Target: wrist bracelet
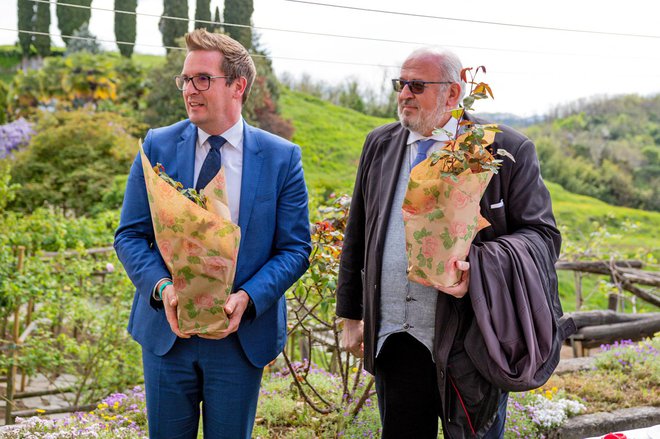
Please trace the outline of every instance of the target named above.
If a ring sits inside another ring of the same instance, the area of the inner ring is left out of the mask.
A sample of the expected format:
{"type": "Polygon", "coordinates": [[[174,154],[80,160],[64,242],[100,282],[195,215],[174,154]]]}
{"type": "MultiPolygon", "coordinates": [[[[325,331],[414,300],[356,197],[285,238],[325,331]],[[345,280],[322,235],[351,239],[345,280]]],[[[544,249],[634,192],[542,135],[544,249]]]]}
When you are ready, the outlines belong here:
{"type": "Polygon", "coordinates": [[[170,285],[173,285],[172,281],[168,281],[170,280],[164,282],[159,286],[158,291],[157,298],[160,300],[162,300],[162,294],[165,288],[170,285]]]}

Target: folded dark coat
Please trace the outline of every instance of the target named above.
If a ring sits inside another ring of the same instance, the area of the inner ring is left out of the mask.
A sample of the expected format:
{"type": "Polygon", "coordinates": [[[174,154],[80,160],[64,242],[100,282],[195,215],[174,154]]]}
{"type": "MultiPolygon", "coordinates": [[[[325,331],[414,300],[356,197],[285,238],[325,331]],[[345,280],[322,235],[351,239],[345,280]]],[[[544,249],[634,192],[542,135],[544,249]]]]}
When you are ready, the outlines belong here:
{"type": "Polygon", "coordinates": [[[540,234],[524,232],[500,237],[494,241],[478,243],[471,248],[469,259],[471,266],[470,298],[475,316],[465,338],[465,350],[479,372],[490,382],[506,391],[522,391],[540,387],[547,381],[559,362],[561,343],[574,327],[570,319],[560,319],[562,313],[557,290],[557,279],[554,267],[554,259],[547,250],[547,246],[540,234]]]}

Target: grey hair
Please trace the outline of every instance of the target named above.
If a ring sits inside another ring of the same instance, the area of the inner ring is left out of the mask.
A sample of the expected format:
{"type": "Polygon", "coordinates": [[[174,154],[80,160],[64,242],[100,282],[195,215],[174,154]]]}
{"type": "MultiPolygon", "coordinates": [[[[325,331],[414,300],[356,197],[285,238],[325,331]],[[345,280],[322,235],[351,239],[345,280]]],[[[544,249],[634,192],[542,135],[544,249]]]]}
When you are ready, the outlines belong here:
{"type": "Polygon", "coordinates": [[[436,46],[428,46],[426,47],[418,48],[407,57],[406,61],[426,56],[433,56],[437,61],[437,67],[439,68],[441,75],[441,79],[451,81],[457,83],[461,88],[459,102],[461,102],[466,90],[466,83],[461,80],[460,74],[463,67],[461,61],[455,53],[447,49],[436,46]]]}

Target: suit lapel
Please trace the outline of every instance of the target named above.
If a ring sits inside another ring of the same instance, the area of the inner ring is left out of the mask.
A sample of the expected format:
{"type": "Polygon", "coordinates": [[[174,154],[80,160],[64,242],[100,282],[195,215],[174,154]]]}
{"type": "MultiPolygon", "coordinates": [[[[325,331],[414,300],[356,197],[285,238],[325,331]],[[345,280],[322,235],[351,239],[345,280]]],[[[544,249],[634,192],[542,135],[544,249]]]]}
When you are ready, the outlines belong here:
{"type": "Polygon", "coordinates": [[[399,176],[399,172],[406,152],[406,141],[408,134],[408,130],[401,128],[393,133],[392,138],[384,138],[380,146],[380,151],[378,155],[381,159],[381,172],[379,196],[381,201],[380,205],[385,209],[381,213],[381,225],[386,229],[399,176]]]}
{"type": "Polygon", "coordinates": [[[177,172],[176,179],[182,183],[185,188],[189,188],[193,187],[194,181],[194,169],[195,153],[197,138],[197,127],[191,123],[183,132],[177,144],[176,153],[177,172]]]}
{"type": "Polygon", "coordinates": [[[263,161],[261,153],[261,146],[253,128],[244,122],[243,137],[243,153],[240,202],[239,215],[239,224],[242,236],[245,236],[254,204],[254,199],[258,189],[259,178],[263,161]]]}

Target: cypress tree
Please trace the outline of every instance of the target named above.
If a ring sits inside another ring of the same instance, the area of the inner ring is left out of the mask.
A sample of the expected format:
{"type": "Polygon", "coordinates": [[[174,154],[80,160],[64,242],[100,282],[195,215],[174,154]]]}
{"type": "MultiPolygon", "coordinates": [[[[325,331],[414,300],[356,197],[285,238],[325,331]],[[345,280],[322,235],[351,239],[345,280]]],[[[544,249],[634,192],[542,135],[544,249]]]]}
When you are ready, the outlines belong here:
{"type": "Polygon", "coordinates": [[[216,6],[215,11],[214,20],[213,18],[214,23],[208,30],[211,32],[222,32],[222,28],[220,24],[222,20],[220,16],[219,6],[216,6]]]}
{"type": "Polygon", "coordinates": [[[130,58],[134,50],[134,44],[136,40],[136,15],[117,12],[118,11],[136,12],[137,0],[115,0],[115,13],[114,28],[116,41],[121,42],[134,43],[132,44],[118,44],[118,47],[123,57],[130,58]]]}
{"type": "MultiPolygon", "coordinates": [[[[164,0],[164,7],[163,14],[159,22],[159,29],[162,34],[162,38],[164,46],[169,47],[177,47],[177,39],[183,37],[188,29],[188,0],[164,0]],[[164,17],[179,17],[186,18],[186,20],[181,20],[166,18],[164,17]]],[[[168,53],[172,50],[170,49],[166,49],[168,53]]]]}
{"type": "MultiPolygon", "coordinates": [[[[30,32],[34,30],[33,23],[35,12],[34,8],[35,3],[30,0],[18,0],[17,4],[18,24],[18,29],[21,30],[30,32]]],[[[33,39],[33,34],[29,33],[19,32],[18,37],[24,60],[29,57],[30,49],[33,39]]]]}
{"type": "MultiPolygon", "coordinates": [[[[62,35],[72,36],[75,31],[79,30],[85,23],[89,23],[91,15],[91,10],[90,8],[92,0],[57,0],[56,12],[58,21],[58,27],[62,35]],[[64,3],[85,6],[82,8],[64,5],[59,3],[64,3]]],[[[64,42],[68,46],[72,39],[63,37],[64,42]]]]}
{"type": "Polygon", "coordinates": [[[196,0],[195,19],[195,29],[204,28],[212,32],[212,25],[208,23],[200,23],[200,21],[211,22],[210,0],[196,0]]]}
{"type": "MultiPolygon", "coordinates": [[[[224,17],[226,23],[243,25],[247,26],[251,26],[251,17],[254,9],[252,0],[225,0],[224,17]]],[[[250,27],[225,26],[226,33],[231,37],[241,43],[248,51],[252,46],[252,31],[250,27]]]]}
{"type": "Polygon", "coordinates": [[[47,35],[34,35],[34,44],[39,56],[44,57],[50,55],[50,50],[51,42],[50,35],[48,35],[51,21],[50,7],[50,3],[37,3],[36,8],[36,16],[34,24],[34,30],[38,32],[44,33],[47,35]]]}

